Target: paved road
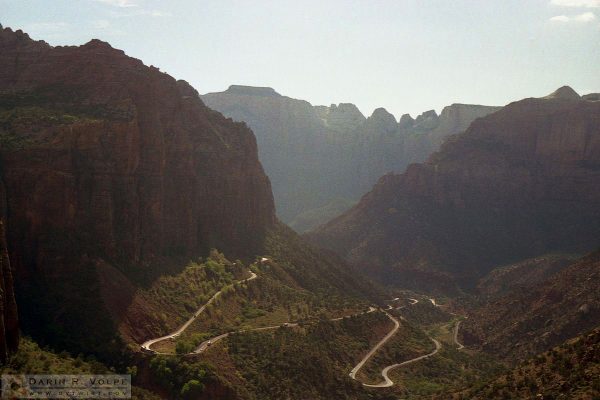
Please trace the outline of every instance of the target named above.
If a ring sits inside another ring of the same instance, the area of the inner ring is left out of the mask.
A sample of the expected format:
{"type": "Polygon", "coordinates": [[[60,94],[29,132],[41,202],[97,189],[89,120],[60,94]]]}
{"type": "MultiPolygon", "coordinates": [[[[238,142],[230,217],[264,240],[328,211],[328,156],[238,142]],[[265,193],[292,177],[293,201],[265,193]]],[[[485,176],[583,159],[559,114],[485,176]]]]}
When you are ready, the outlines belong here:
{"type": "Polygon", "coordinates": [[[458,335],[459,327],[462,321],[460,319],[456,324],[454,330],[454,341],[457,346],[457,349],[460,350],[464,348],[464,345],[460,344],[458,340],[458,335]]]}
{"type": "MultiPolygon", "coordinates": [[[[233,332],[229,332],[214,337],[204,341],[191,353],[194,354],[198,354],[203,352],[209,347],[213,345],[219,341],[229,336],[233,332]]],[[[276,329],[282,327],[295,327],[300,324],[293,322],[288,322],[277,325],[255,328],[245,329],[234,332],[237,333],[241,333],[253,331],[260,331],[271,330],[276,329]]],[[[329,319],[332,321],[338,321],[350,317],[359,315],[366,314],[376,311],[377,308],[371,307],[366,311],[362,312],[345,316],[329,319]]]]}
{"type": "Polygon", "coordinates": [[[436,354],[442,347],[441,343],[437,340],[430,337],[430,339],[434,342],[435,346],[435,350],[430,353],[401,363],[390,365],[386,367],[382,370],[382,375],[385,381],[378,384],[367,384],[363,383],[363,386],[377,388],[389,387],[394,385],[394,382],[389,378],[388,373],[393,369],[409,364],[419,361],[432,356],[436,354]]]}
{"type": "Polygon", "coordinates": [[[249,271],[250,277],[243,280],[237,281],[229,285],[227,285],[217,292],[203,305],[193,314],[191,318],[175,331],[165,336],[149,340],[143,343],[141,347],[143,351],[158,354],[164,354],[151,349],[151,346],[157,343],[167,339],[173,339],[179,336],[197,319],[199,315],[205,311],[206,307],[213,303],[221,294],[223,290],[236,284],[240,282],[248,282],[258,277],[253,271],[249,271]]]}
{"type": "Polygon", "coordinates": [[[400,324],[399,321],[392,316],[388,313],[384,311],[386,315],[394,324],[394,326],[390,332],[370,350],[360,362],[353,368],[349,374],[351,378],[356,380],[356,375],[358,372],[369,359],[370,357],[374,355],[376,351],[386,343],[396,332],[399,328],[400,324]]]}
{"type": "MultiPolygon", "coordinates": [[[[223,334],[222,334],[206,340],[201,343],[191,354],[198,354],[204,352],[207,348],[216,343],[227,337],[234,332],[228,332],[223,334]]],[[[284,324],[255,328],[240,330],[234,333],[240,333],[254,331],[258,331],[271,330],[276,329],[282,327],[293,327],[298,326],[298,323],[284,323],[284,324]]]]}
{"type": "MultiPolygon", "coordinates": [[[[383,382],[376,384],[369,384],[363,383],[363,386],[376,388],[389,387],[395,383],[389,378],[388,373],[392,369],[419,361],[434,355],[441,349],[442,345],[438,340],[429,337],[429,339],[433,341],[435,345],[435,350],[430,353],[399,363],[390,365],[384,368],[381,373],[384,379],[383,382]]],[[[358,372],[364,365],[377,351],[383,345],[395,334],[399,327],[399,321],[386,312],[382,311],[394,322],[394,328],[379,342],[370,350],[367,354],[352,370],[349,374],[351,378],[356,380],[356,375],[358,372]]],[[[416,304],[420,301],[416,299],[408,298],[412,305],[416,304]]],[[[433,305],[437,306],[434,299],[430,299],[433,305]]],[[[404,308],[404,306],[396,308],[398,309],[404,308]]],[[[391,305],[387,308],[390,309],[391,305]]]]}

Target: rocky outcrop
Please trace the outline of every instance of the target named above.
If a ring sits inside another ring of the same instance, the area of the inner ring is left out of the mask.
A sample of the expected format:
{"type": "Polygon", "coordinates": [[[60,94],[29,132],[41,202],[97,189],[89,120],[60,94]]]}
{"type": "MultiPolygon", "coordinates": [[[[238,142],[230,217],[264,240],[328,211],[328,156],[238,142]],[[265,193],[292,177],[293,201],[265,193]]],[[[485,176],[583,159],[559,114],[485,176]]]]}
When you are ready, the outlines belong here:
{"type": "Polygon", "coordinates": [[[398,129],[398,123],[393,115],[383,108],[377,108],[370,117],[366,119],[365,126],[366,133],[383,134],[395,134],[398,129]]]}
{"type": "Polygon", "coordinates": [[[360,125],[365,122],[365,118],[358,108],[354,104],[348,103],[341,103],[338,105],[332,104],[328,109],[320,109],[323,111],[320,116],[324,120],[325,126],[334,131],[342,133],[350,133],[360,125]]]}
{"type": "Polygon", "coordinates": [[[600,103],[564,96],[539,99],[526,99],[509,105],[497,112],[474,121],[464,134],[452,137],[426,163],[411,165],[403,175],[391,174],[384,176],[356,207],[318,230],[312,237],[320,245],[329,246],[365,267],[370,267],[373,274],[401,285],[409,283],[416,288],[430,286],[440,273],[459,282],[460,286],[468,286],[492,267],[548,252],[561,250],[576,251],[591,250],[600,240],[600,103]],[[427,276],[428,271],[432,279],[415,280],[416,276],[427,276]]]}
{"type": "Polygon", "coordinates": [[[399,128],[402,129],[406,129],[410,128],[414,125],[415,121],[410,115],[411,114],[403,114],[400,119],[399,122],[399,128]]]}
{"type": "Polygon", "coordinates": [[[354,204],[382,175],[391,171],[402,172],[409,163],[421,161],[434,151],[447,136],[461,132],[474,119],[498,110],[494,107],[459,105],[447,106],[439,117],[434,111],[426,112],[415,120],[407,114],[398,123],[393,115],[382,108],[377,108],[369,118],[365,118],[355,105],[347,103],[328,106],[313,106],[307,102],[279,95],[274,89],[246,87],[234,85],[224,92],[212,93],[202,96],[207,105],[238,121],[245,121],[255,132],[259,146],[259,156],[272,182],[278,215],[298,231],[306,231],[336,216],[341,204],[354,204]]]}
{"type": "Polygon", "coordinates": [[[591,94],[584,95],[583,94],[582,99],[589,101],[600,101],[600,93],[589,93],[591,94]]]}
{"type": "MultiPolygon", "coordinates": [[[[203,255],[214,246],[232,257],[252,257],[260,251],[264,233],[275,221],[273,200],[269,181],[258,160],[255,137],[245,124],[233,122],[205,106],[192,87],[111,47],[108,43],[96,40],[79,47],[54,47],[32,40],[24,33],[3,29],[0,34],[0,139],[2,162],[2,179],[5,184],[9,254],[20,287],[36,280],[58,287],[67,281],[60,277],[94,273],[82,267],[96,264],[97,259],[105,260],[133,279],[159,274],[170,266],[203,255]]],[[[58,312],[35,319],[32,311],[26,324],[43,324],[43,318],[68,318],[58,312]]],[[[19,297],[30,310],[50,298],[33,300],[24,294],[19,297]]]]}
{"type": "Polygon", "coordinates": [[[546,98],[551,99],[553,99],[576,100],[578,100],[582,97],[570,87],[568,86],[563,86],[558,89],[546,97],[546,98]]]}

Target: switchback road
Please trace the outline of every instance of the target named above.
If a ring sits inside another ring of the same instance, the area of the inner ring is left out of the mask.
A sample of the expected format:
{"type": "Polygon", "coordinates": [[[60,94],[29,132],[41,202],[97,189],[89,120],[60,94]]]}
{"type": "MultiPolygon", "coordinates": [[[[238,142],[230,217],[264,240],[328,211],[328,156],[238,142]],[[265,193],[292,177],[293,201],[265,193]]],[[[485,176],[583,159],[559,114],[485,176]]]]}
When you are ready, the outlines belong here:
{"type": "Polygon", "coordinates": [[[248,282],[258,277],[253,271],[248,271],[251,277],[238,281],[236,281],[224,287],[218,291],[203,305],[193,314],[191,318],[175,331],[167,335],[157,338],[149,340],[143,343],[141,347],[143,351],[158,354],[163,354],[151,349],[151,346],[155,344],[164,340],[170,339],[174,339],[181,335],[205,310],[205,309],[217,299],[226,288],[231,287],[237,283],[242,282],[248,282]]]}

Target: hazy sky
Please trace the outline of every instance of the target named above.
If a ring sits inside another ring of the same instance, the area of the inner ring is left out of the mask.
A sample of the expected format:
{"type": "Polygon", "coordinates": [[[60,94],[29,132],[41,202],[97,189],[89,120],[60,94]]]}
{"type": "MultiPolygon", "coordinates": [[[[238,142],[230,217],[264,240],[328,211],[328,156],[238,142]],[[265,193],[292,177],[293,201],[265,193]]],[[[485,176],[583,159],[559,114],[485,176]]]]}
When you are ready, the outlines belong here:
{"type": "Polygon", "coordinates": [[[500,0],[496,1],[354,0],[275,0],[168,0],[0,0],[0,23],[15,29],[23,29],[35,39],[43,39],[53,45],[82,44],[93,38],[103,39],[130,55],[155,66],[179,79],[187,80],[202,93],[225,90],[230,84],[270,86],[282,94],[320,104],[353,102],[368,116],[376,107],[384,107],[397,116],[407,112],[413,114],[457,102],[499,105],[525,97],[545,95],[566,83],[581,93],[600,92],[600,0],[500,0]]]}

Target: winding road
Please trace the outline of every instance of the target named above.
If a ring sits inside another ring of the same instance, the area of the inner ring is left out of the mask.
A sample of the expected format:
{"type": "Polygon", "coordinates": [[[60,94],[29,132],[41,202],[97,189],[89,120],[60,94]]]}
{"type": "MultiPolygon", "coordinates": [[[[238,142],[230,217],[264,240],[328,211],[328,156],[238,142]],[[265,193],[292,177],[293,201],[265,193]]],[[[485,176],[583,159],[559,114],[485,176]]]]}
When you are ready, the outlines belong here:
{"type": "MultiPolygon", "coordinates": [[[[376,384],[361,383],[366,387],[379,388],[389,387],[394,385],[394,383],[389,377],[388,373],[393,369],[413,363],[427,358],[433,356],[438,353],[442,346],[440,342],[432,337],[428,336],[431,341],[435,344],[435,349],[429,353],[403,362],[390,365],[384,368],[381,373],[384,380],[383,382],[376,384]]],[[[365,356],[352,370],[349,375],[352,379],[357,380],[356,375],[358,372],[364,365],[388,340],[392,338],[399,328],[400,324],[398,320],[386,312],[383,312],[394,322],[394,326],[390,332],[368,352],[365,356]]],[[[459,351],[465,347],[462,344],[458,342],[458,332],[461,321],[458,321],[454,328],[454,334],[453,338],[459,351]]],[[[420,300],[409,298],[410,304],[411,306],[417,304],[420,300]]],[[[433,298],[429,298],[430,302],[436,307],[440,307],[433,298]]],[[[401,306],[396,309],[403,309],[406,306],[401,306]]]]}
{"type": "Polygon", "coordinates": [[[463,320],[459,320],[455,326],[454,331],[454,336],[453,334],[454,341],[457,346],[457,349],[460,350],[464,348],[464,345],[459,342],[458,339],[458,335],[459,327],[462,321],[463,320]]]}
{"type": "MultiPolygon", "coordinates": [[[[170,354],[168,353],[162,353],[152,349],[151,346],[164,340],[177,338],[204,312],[206,308],[216,300],[221,294],[226,289],[233,286],[237,283],[251,281],[257,278],[257,274],[249,270],[250,277],[234,282],[225,286],[217,292],[203,305],[180,327],[175,331],[167,335],[144,342],[141,346],[142,351],[157,354],[170,354]]],[[[429,353],[403,362],[390,365],[385,367],[381,372],[384,381],[377,384],[372,384],[362,383],[364,387],[378,388],[393,387],[394,383],[389,377],[388,373],[393,369],[419,361],[435,355],[442,348],[442,344],[437,340],[429,336],[428,337],[435,345],[435,349],[429,353]]],[[[369,351],[351,371],[349,375],[352,379],[357,380],[356,375],[368,360],[383,346],[393,337],[400,327],[400,321],[383,309],[379,309],[393,322],[394,327],[369,351]]],[[[295,327],[299,325],[297,322],[288,322],[271,326],[255,328],[244,329],[233,332],[227,332],[203,341],[191,354],[198,354],[203,352],[212,345],[228,337],[230,334],[254,331],[260,331],[276,329],[282,327],[295,327]]],[[[350,317],[374,312],[377,309],[371,306],[367,311],[330,319],[330,321],[338,321],[350,317]]],[[[462,321],[458,321],[454,328],[453,337],[459,351],[465,347],[458,341],[458,331],[462,321]]],[[[409,298],[411,306],[417,304],[420,300],[409,298]]],[[[434,306],[438,306],[433,299],[429,299],[434,306]]],[[[387,311],[394,307],[388,305],[387,311]]],[[[397,301],[400,299],[396,298],[391,301],[397,301]]],[[[404,308],[405,306],[396,308],[399,309],[404,308]]]]}
{"type": "Polygon", "coordinates": [[[392,316],[388,313],[384,311],[386,315],[394,324],[394,326],[390,332],[369,351],[365,356],[352,370],[349,375],[352,379],[356,380],[356,375],[358,372],[369,359],[370,357],[374,355],[376,351],[386,343],[396,332],[399,328],[400,324],[399,321],[392,316]]]}
{"type": "Polygon", "coordinates": [[[441,344],[438,340],[428,337],[433,341],[435,345],[435,350],[430,353],[399,363],[387,366],[382,370],[381,374],[385,381],[378,384],[369,384],[363,383],[363,386],[377,388],[389,387],[394,385],[394,382],[389,378],[388,373],[393,369],[425,359],[434,355],[442,348],[441,344]]]}
{"type": "MultiPolygon", "coordinates": [[[[233,333],[241,333],[255,331],[260,331],[276,329],[282,327],[295,327],[299,325],[298,323],[294,322],[288,322],[280,324],[271,326],[255,328],[246,329],[240,330],[233,332],[228,332],[214,337],[206,340],[199,345],[191,354],[198,354],[203,352],[209,347],[219,341],[227,337],[233,333]]],[[[330,321],[337,321],[341,320],[345,318],[366,314],[376,311],[374,307],[370,306],[368,310],[366,311],[349,315],[330,319],[330,321]]]]}
{"type": "Polygon", "coordinates": [[[249,270],[250,277],[242,280],[237,281],[225,286],[214,294],[211,298],[194,313],[191,318],[175,331],[167,335],[144,342],[141,346],[142,351],[158,354],[167,354],[165,353],[161,353],[155,350],[151,349],[151,346],[164,340],[170,339],[174,339],[181,335],[205,310],[205,309],[217,299],[225,289],[232,287],[237,283],[250,281],[257,278],[257,275],[253,272],[249,270]]]}

